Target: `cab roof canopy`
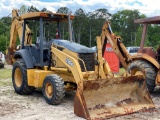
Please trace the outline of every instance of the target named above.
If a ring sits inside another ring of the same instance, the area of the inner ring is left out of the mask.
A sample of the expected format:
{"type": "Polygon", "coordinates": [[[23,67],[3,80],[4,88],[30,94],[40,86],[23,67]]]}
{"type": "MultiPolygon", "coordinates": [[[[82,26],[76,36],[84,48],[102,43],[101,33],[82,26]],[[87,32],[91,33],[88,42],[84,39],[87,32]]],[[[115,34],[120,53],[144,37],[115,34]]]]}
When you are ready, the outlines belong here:
{"type": "Polygon", "coordinates": [[[156,17],[152,17],[140,19],[134,20],[134,23],[147,24],[160,24],[160,16],[154,16],[156,17]]]}
{"type": "MultiPolygon", "coordinates": [[[[68,15],[67,14],[63,14],[48,12],[28,12],[30,13],[22,14],[19,18],[22,20],[35,20],[40,18],[41,17],[44,19],[42,20],[49,21],[53,21],[58,22],[56,21],[63,22],[68,21],[68,15]]],[[[74,18],[73,14],[72,16],[71,14],[70,19],[73,20],[74,18]]]]}

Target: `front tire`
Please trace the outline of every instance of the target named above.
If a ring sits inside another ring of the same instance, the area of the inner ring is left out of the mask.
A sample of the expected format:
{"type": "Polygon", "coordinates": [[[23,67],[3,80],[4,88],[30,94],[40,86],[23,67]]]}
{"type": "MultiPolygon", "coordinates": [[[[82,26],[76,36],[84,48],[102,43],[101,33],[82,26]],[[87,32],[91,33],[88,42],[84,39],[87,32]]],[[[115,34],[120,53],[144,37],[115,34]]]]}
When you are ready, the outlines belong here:
{"type": "Polygon", "coordinates": [[[12,80],[13,86],[15,90],[18,94],[25,95],[31,94],[34,90],[34,87],[32,87],[28,86],[27,76],[27,72],[26,69],[27,69],[25,64],[23,60],[22,59],[18,59],[14,64],[13,66],[12,73],[12,80]]]}
{"type": "Polygon", "coordinates": [[[138,73],[140,73],[144,75],[146,79],[146,84],[149,91],[149,92],[153,92],[155,87],[156,74],[157,74],[156,70],[155,69],[149,62],[141,60],[137,60],[133,62],[128,66],[128,67],[127,71],[132,74],[134,75],[138,73]]]}
{"type": "Polygon", "coordinates": [[[48,104],[55,105],[59,104],[63,101],[65,94],[64,82],[60,76],[53,74],[55,75],[50,75],[45,78],[44,81],[42,91],[45,99],[48,104]]]}

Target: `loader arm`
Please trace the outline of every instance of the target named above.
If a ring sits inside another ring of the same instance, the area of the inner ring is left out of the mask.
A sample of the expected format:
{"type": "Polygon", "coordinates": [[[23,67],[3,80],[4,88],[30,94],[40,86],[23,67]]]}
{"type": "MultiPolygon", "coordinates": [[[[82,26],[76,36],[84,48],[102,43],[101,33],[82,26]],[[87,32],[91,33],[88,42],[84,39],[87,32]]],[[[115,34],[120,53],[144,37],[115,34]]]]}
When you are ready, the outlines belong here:
{"type": "Polygon", "coordinates": [[[131,113],[144,109],[149,109],[154,107],[153,103],[149,96],[146,88],[143,84],[143,76],[132,76],[128,75],[127,77],[122,77],[108,76],[109,72],[110,74],[110,69],[106,71],[104,70],[109,68],[106,66],[102,57],[101,41],[101,36],[97,37],[98,59],[98,71],[98,75],[96,69],[94,72],[94,77],[91,71],[87,71],[83,72],[82,73],[80,65],[78,61],[75,57],[70,54],[65,53],[64,47],[63,50],[58,48],[57,45],[52,45],[51,50],[52,54],[58,58],[66,67],[72,74],[74,78],[75,81],[72,81],[77,84],[77,88],[76,93],[74,100],[74,113],[78,116],[85,118],[88,120],[100,120],[103,118],[108,118],[117,116],[129,113],[125,112],[125,108],[130,109],[128,110],[133,110],[131,113]],[[85,76],[92,76],[92,79],[89,79],[85,76]],[[118,91],[115,90],[118,89],[118,91]]]}
{"type": "Polygon", "coordinates": [[[112,31],[111,29],[110,22],[108,21],[106,21],[103,26],[102,29],[101,39],[102,47],[102,53],[104,57],[105,47],[107,42],[109,42],[110,43],[112,48],[119,59],[124,68],[127,68],[128,65],[131,61],[131,57],[123,43],[122,44],[121,38],[120,36],[116,36],[112,31]]]}
{"type": "Polygon", "coordinates": [[[79,112],[77,113],[82,115],[81,116],[89,118],[89,113],[88,113],[84,97],[83,96],[83,80],[84,82],[83,74],[82,74],[80,66],[77,60],[73,57],[67,54],[62,51],[59,50],[55,47],[51,47],[51,52],[54,53],[55,56],[61,60],[61,62],[63,62],[69,69],[73,75],[76,83],[77,85],[77,90],[76,95],[74,101],[74,108],[75,112],[79,112]]]}
{"type": "MultiPolygon", "coordinates": [[[[22,19],[21,21],[18,14],[18,10],[14,9],[13,11],[12,9],[12,20],[10,32],[10,41],[8,49],[6,51],[6,60],[8,64],[12,64],[13,62],[13,56],[15,52],[16,50],[17,52],[17,44],[16,46],[17,35],[17,33],[20,41],[20,45],[22,41],[22,35],[23,23],[22,19]]],[[[25,39],[24,43],[25,47],[27,45],[31,45],[32,43],[32,39],[31,37],[32,33],[28,26],[26,24],[25,39]]]]}

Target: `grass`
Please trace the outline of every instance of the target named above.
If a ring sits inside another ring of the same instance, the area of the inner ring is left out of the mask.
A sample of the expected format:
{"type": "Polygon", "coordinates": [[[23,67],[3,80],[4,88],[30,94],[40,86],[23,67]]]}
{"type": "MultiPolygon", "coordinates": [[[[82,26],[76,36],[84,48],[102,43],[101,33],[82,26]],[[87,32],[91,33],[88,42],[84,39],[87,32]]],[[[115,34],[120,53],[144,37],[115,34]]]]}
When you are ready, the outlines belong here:
{"type": "Polygon", "coordinates": [[[11,79],[9,80],[3,79],[5,80],[0,79],[0,86],[8,86],[12,85],[12,83],[11,79]]]}
{"type": "Polygon", "coordinates": [[[11,74],[12,70],[10,69],[0,69],[0,86],[7,86],[12,84],[11,79],[11,74]]]}
{"type": "Polygon", "coordinates": [[[120,76],[124,73],[125,73],[126,70],[124,68],[120,68],[118,73],[115,73],[116,76],[120,76]]]}
{"type": "Polygon", "coordinates": [[[125,69],[124,68],[120,68],[119,70],[119,74],[121,74],[125,72],[125,69]]]}
{"type": "Polygon", "coordinates": [[[0,79],[4,79],[11,78],[11,76],[12,70],[10,69],[0,69],[0,79]]]}

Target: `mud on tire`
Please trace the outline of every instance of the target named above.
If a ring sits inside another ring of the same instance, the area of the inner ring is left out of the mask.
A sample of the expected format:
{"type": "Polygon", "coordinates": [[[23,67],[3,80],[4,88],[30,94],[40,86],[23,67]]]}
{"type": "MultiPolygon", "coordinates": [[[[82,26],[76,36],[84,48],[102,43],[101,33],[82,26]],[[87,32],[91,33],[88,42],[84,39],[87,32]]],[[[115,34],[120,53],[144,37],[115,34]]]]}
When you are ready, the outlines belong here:
{"type": "Polygon", "coordinates": [[[63,101],[65,94],[64,82],[61,77],[55,74],[53,75],[48,75],[44,80],[43,87],[42,89],[43,95],[45,99],[48,104],[56,105],[61,103],[63,101]]]}
{"type": "Polygon", "coordinates": [[[147,87],[150,92],[153,92],[155,87],[156,74],[157,74],[155,69],[149,62],[141,60],[137,60],[133,62],[128,67],[127,71],[130,73],[135,74],[136,74],[137,71],[139,71],[145,74],[146,79],[146,83],[147,87]]]}
{"type": "Polygon", "coordinates": [[[22,59],[18,59],[14,64],[13,66],[12,73],[12,80],[13,86],[15,90],[18,94],[25,95],[31,94],[34,90],[34,87],[32,87],[28,86],[27,75],[26,66],[23,60],[22,59]]]}

